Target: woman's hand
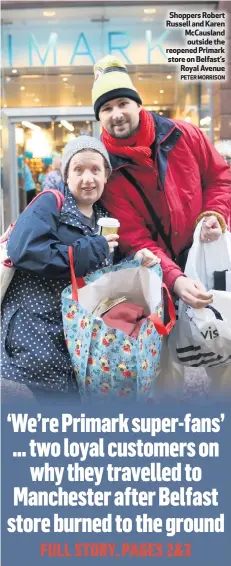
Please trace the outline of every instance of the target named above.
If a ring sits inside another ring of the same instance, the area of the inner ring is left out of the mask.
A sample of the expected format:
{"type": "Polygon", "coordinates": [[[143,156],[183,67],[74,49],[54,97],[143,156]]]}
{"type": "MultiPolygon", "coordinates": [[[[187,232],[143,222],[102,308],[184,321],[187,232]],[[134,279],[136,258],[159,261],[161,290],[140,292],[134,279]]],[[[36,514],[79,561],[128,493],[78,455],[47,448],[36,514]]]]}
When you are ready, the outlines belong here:
{"type": "Polygon", "coordinates": [[[212,293],[208,293],[204,287],[203,284],[198,281],[195,281],[187,277],[183,276],[179,276],[176,280],[174,285],[173,290],[176,295],[181,298],[184,303],[196,309],[202,308],[213,302],[213,297],[212,293]]]}
{"type": "Polygon", "coordinates": [[[222,233],[222,229],[220,224],[216,216],[212,215],[204,218],[201,228],[200,237],[201,242],[205,243],[209,243],[218,240],[222,233]]]}
{"type": "Polygon", "coordinates": [[[119,236],[118,234],[110,234],[105,236],[104,236],[107,241],[109,246],[109,250],[111,254],[114,250],[114,248],[118,246],[118,242],[119,236]]]}
{"type": "Polygon", "coordinates": [[[160,263],[160,259],[154,254],[149,250],[146,248],[143,249],[138,251],[135,255],[134,259],[142,259],[142,261],[141,265],[147,267],[151,267],[159,263],[160,263]]]}

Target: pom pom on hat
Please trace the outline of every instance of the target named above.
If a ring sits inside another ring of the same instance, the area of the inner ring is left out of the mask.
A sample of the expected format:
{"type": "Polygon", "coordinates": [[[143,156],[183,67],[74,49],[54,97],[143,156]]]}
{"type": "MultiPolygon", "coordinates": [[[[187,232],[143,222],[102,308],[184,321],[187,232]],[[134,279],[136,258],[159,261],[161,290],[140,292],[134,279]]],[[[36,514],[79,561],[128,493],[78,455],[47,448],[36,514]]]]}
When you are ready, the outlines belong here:
{"type": "Polygon", "coordinates": [[[143,103],[136,89],[133,84],[131,79],[123,62],[119,58],[112,55],[108,55],[97,62],[94,67],[94,74],[95,78],[92,91],[92,102],[95,114],[97,120],[99,120],[99,111],[101,106],[112,99],[123,97],[130,98],[139,104],[143,103]]]}

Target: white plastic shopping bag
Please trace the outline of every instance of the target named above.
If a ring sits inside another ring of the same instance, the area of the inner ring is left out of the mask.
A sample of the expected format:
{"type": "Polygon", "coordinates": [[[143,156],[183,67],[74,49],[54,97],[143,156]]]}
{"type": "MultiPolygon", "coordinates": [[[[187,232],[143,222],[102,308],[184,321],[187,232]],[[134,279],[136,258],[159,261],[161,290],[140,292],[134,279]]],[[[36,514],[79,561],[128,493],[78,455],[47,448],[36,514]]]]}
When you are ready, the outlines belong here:
{"type": "Polygon", "coordinates": [[[202,309],[194,309],[186,305],[180,300],[178,306],[178,320],[169,338],[169,349],[174,360],[186,366],[211,368],[231,363],[231,292],[213,290],[214,282],[214,271],[231,270],[231,235],[228,230],[220,236],[219,240],[209,243],[200,242],[201,221],[196,228],[192,247],[189,252],[184,274],[193,279],[201,281],[208,291],[212,289],[213,297],[213,303],[202,309]]]}

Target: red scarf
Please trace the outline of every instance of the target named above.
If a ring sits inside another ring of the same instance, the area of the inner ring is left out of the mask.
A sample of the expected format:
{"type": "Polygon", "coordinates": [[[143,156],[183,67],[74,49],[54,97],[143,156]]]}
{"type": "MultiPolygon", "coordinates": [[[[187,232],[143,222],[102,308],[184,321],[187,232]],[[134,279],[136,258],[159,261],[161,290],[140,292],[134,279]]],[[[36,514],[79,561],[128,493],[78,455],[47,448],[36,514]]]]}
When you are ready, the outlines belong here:
{"type": "Polygon", "coordinates": [[[155,139],[155,131],[153,119],[150,113],[143,109],[140,110],[140,120],[139,127],[135,134],[129,138],[123,139],[119,139],[112,137],[104,128],[102,134],[102,140],[108,151],[113,154],[130,159],[135,163],[141,165],[146,165],[153,168],[153,162],[151,159],[151,151],[150,147],[155,139]]]}

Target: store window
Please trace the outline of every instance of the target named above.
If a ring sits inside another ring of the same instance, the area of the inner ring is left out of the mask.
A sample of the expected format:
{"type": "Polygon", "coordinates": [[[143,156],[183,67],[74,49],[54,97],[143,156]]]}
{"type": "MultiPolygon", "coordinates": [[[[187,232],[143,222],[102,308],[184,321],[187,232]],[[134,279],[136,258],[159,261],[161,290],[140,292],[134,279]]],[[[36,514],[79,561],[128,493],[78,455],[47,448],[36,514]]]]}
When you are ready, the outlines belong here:
{"type": "MultiPolygon", "coordinates": [[[[109,53],[119,56],[126,65],[129,73],[141,97],[144,107],[168,118],[184,120],[200,127],[211,137],[215,129],[211,99],[211,90],[201,89],[197,83],[179,81],[178,68],[167,63],[166,48],[185,41],[182,32],[164,28],[168,13],[172,8],[171,4],[159,3],[147,7],[142,3],[131,6],[104,5],[80,6],[56,7],[51,11],[39,8],[2,10],[2,76],[2,102],[4,122],[4,143],[3,176],[4,204],[7,218],[12,222],[31,197],[42,188],[42,180],[52,166],[54,158],[61,156],[63,147],[70,137],[82,134],[99,135],[99,125],[94,119],[91,98],[94,62],[109,53]],[[26,172],[28,181],[31,173],[31,194],[26,188],[26,172]],[[27,118],[34,126],[24,125],[27,118]]],[[[196,8],[197,4],[190,3],[190,9],[196,8]]],[[[200,9],[206,9],[206,4],[200,4],[200,9]]],[[[215,118],[218,129],[219,116],[215,118]]]]}
{"type": "MultiPolygon", "coordinates": [[[[57,107],[61,106],[68,107],[91,107],[91,93],[93,78],[93,74],[69,74],[67,76],[53,75],[49,76],[46,74],[35,77],[28,75],[17,76],[9,81],[6,76],[4,81],[5,85],[5,99],[7,102],[7,107],[19,107],[23,108],[32,107],[38,108],[45,107],[57,107]]],[[[197,84],[191,84],[187,85],[178,81],[177,73],[173,70],[170,72],[163,66],[147,65],[142,67],[142,71],[135,73],[133,68],[128,65],[128,70],[135,86],[141,95],[144,107],[155,111],[167,117],[185,119],[185,118],[198,126],[198,101],[197,84]]]]}
{"type": "Polygon", "coordinates": [[[17,154],[17,168],[20,212],[21,212],[37,193],[45,188],[47,175],[51,172],[55,172],[54,178],[56,185],[54,188],[60,188],[60,184],[62,179],[60,170],[61,166],[61,157],[63,148],[67,142],[79,135],[92,135],[92,123],[89,121],[74,121],[62,120],[59,122],[50,121],[44,122],[32,122],[25,120],[16,124],[15,131],[15,135],[17,154]]]}
{"type": "Polygon", "coordinates": [[[201,82],[198,87],[199,105],[199,125],[202,132],[206,135],[213,141],[213,134],[214,134],[213,130],[214,108],[213,99],[214,91],[214,87],[211,83],[201,82]]]}
{"type": "Polygon", "coordinates": [[[3,87],[3,106],[8,107],[34,108],[51,107],[72,107],[91,106],[91,91],[93,79],[93,66],[96,60],[108,53],[119,55],[126,64],[136,87],[140,93],[145,107],[150,108],[168,117],[185,119],[199,126],[199,117],[197,84],[179,82],[177,68],[166,63],[165,47],[184,41],[179,31],[176,38],[174,31],[165,28],[165,21],[171,7],[164,3],[146,9],[144,3],[131,7],[121,6],[118,14],[118,6],[96,6],[56,8],[51,12],[45,12],[40,9],[35,9],[26,14],[24,10],[3,11],[3,64],[4,68],[3,87]]]}

